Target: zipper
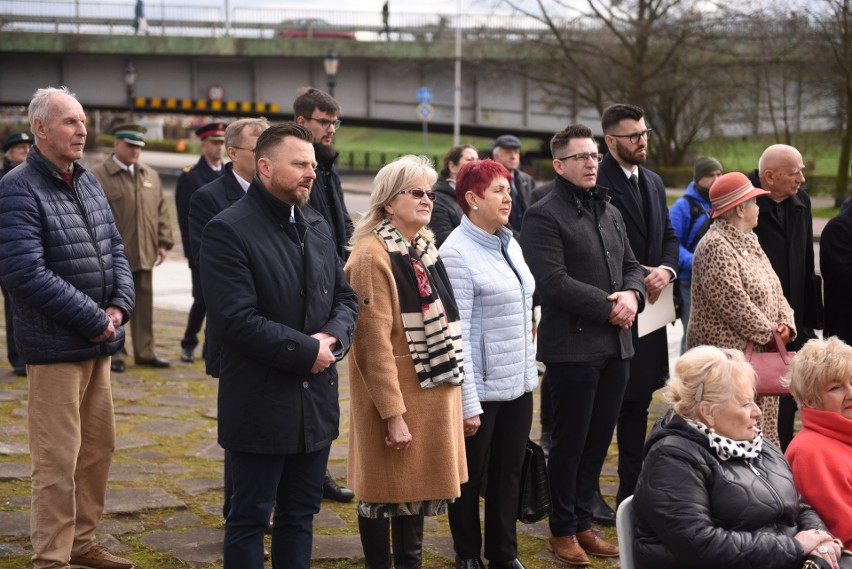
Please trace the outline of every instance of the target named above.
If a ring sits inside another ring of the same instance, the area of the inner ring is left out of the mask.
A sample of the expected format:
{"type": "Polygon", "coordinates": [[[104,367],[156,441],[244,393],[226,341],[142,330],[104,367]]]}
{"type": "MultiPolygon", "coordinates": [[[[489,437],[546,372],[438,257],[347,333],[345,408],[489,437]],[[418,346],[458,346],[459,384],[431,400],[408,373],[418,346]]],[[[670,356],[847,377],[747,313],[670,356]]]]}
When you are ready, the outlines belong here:
{"type": "Polygon", "coordinates": [[[783,503],[780,497],[777,492],[774,488],[769,482],[764,475],[759,472],[753,464],[751,459],[745,461],[758,479],[762,481],[767,488],[775,499],[777,504],[783,509],[783,503]]]}

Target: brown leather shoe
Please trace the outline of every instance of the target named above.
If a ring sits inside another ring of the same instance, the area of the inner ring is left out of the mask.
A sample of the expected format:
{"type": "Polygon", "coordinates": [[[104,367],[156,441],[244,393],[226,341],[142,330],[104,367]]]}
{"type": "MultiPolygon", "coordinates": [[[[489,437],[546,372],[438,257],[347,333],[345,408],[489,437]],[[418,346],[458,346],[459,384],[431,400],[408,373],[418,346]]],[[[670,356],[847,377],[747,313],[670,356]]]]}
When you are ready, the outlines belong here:
{"type": "Polygon", "coordinates": [[[557,560],[574,565],[588,566],[590,562],[585,552],[574,535],[566,536],[555,536],[551,535],[549,538],[549,544],[548,548],[552,551],[557,560]]]}
{"type": "Polygon", "coordinates": [[[591,528],[582,532],[578,532],[576,535],[577,540],[585,552],[591,555],[602,557],[619,557],[619,550],[617,546],[609,543],[600,538],[591,528]]]}

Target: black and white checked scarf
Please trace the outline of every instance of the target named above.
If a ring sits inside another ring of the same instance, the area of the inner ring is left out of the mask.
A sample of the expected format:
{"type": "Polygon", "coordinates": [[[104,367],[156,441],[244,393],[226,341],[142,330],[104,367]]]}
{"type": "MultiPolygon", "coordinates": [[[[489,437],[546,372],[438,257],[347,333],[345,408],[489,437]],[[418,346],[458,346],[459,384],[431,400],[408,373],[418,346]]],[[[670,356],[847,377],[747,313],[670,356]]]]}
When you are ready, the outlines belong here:
{"type": "Polygon", "coordinates": [[[416,372],[422,388],[427,389],[441,384],[460,385],[464,377],[462,356],[463,352],[460,320],[448,276],[434,245],[418,234],[412,244],[408,244],[387,219],[373,229],[388,251],[399,298],[403,324],[416,372]]]}

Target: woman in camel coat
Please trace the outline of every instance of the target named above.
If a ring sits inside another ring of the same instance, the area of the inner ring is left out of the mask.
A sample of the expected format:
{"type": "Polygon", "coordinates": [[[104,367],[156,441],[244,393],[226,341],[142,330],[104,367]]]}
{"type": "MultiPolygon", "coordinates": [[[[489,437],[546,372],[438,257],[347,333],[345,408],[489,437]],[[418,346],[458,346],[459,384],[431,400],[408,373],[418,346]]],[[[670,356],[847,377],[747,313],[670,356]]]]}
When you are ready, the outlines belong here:
{"type": "Polygon", "coordinates": [[[389,519],[392,532],[394,568],[420,568],[423,516],[444,513],[447,500],[459,497],[461,484],[467,481],[460,384],[463,378],[460,322],[448,278],[427,229],[434,197],[430,189],[437,176],[427,159],[408,155],[384,167],[376,177],[369,212],[361,219],[352,238],[353,248],[344,270],[358,296],[361,310],[350,356],[350,393],[349,484],[359,498],[359,529],[368,568],[391,568],[391,552],[388,540],[389,519]],[[425,332],[431,345],[419,342],[425,332]],[[439,329],[431,329],[433,320],[439,329]]]}

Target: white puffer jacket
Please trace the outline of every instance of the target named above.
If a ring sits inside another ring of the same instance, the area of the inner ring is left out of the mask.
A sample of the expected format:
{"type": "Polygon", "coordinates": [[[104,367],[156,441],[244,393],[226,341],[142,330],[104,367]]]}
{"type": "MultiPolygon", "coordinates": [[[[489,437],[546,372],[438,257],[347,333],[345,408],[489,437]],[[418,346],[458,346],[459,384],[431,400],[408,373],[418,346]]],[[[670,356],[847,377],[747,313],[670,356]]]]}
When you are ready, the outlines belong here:
{"type": "Polygon", "coordinates": [[[502,227],[492,236],[472,223],[465,214],[460,225],[446,239],[439,252],[451,281],[459,310],[463,334],[465,382],[462,387],[463,414],[466,419],[483,413],[479,401],[507,401],[515,399],[538,386],[538,378],[532,334],[532,300],[535,282],[523,258],[521,248],[507,228],[502,227]]]}

